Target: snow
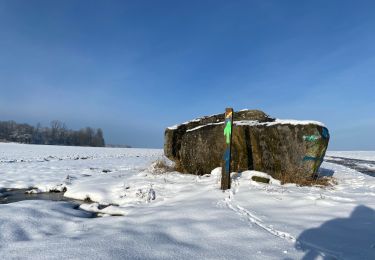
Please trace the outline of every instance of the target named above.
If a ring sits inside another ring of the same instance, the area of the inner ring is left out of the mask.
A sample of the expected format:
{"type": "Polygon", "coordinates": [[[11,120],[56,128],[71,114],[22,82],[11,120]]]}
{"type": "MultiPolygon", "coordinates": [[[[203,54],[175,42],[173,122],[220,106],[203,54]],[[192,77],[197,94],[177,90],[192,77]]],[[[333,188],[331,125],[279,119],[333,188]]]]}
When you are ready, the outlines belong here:
{"type": "Polygon", "coordinates": [[[301,120],[281,119],[276,119],[275,121],[271,122],[260,122],[252,120],[233,121],[235,125],[262,125],[266,126],[281,125],[307,125],[311,124],[318,125],[324,127],[326,126],[322,123],[318,121],[305,120],[301,120]]]}
{"type": "Polygon", "coordinates": [[[261,124],[262,123],[258,123],[260,122],[256,120],[242,120],[240,121],[234,121],[233,124],[236,125],[248,125],[253,126],[261,124]]]}
{"type": "MultiPolygon", "coordinates": [[[[198,176],[174,172],[162,173],[154,170],[153,162],[164,159],[162,150],[114,148],[95,148],[9,144],[0,144],[0,188],[33,188],[38,192],[64,186],[67,190],[65,196],[81,200],[88,197],[94,202],[82,204],[78,210],[71,203],[47,201],[23,201],[7,204],[0,204],[0,259],[193,259],[321,259],[375,259],[375,178],[337,164],[323,162],[320,175],[333,175],[338,184],[332,187],[300,187],[293,184],[281,185],[279,181],[264,173],[253,171],[232,174],[232,188],[224,193],[220,189],[221,168],[214,169],[210,175],[198,176]],[[270,178],[270,184],[257,183],[251,180],[253,175],[270,178]],[[79,209],[95,212],[104,217],[90,218],[87,212],[79,209]]],[[[375,160],[375,152],[345,152],[345,158],[375,160]]],[[[331,156],[344,156],[339,152],[327,152],[331,156]]]]}
{"type": "Polygon", "coordinates": [[[225,124],[223,123],[225,122],[220,122],[216,123],[210,123],[205,125],[201,125],[191,129],[188,129],[186,132],[196,131],[195,130],[208,126],[217,125],[225,124]]]}
{"type": "Polygon", "coordinates": [[[179,126],[184,125],[191,124],[189,123],[199,122],[203,119],[219,115],[220,114],[214,114],[212,115],[206,116],[193,119],[185,122],[181,124],[174,125],[169,127],[167,127],[167,129],[172,130],[176,130],[179,126]]]}
{"type": "Polygon", "coordinates": [[[180,126],[178,125],[172,125],[174,126],[167,127],[167,129],[171,130],[175,130],[180,126]]]}
{"type": "MultiPolygon", "coordinates": [[[[252,126],[261,125],[265,126],[282,125],[307,125],[311,124],[318,125],[324,127],[326,126],[322,123],[317,121],[301,120],[285,120],[277,119],[273,122],[260,122],[256,120],[248,120],[234,121],[233,124],[236,125],[248,125],[252,126]]],[[[200,125],[191,129],[189,129],[185,132],[189,132],[194,131],[207,126],[218,125],[224,124],[224,122],[218,122],[216,123],[211,123],[203,125],[200,125]]],[[[177,129],[179,125],[174,125],[176,126],[168,127],[168,129],[173,130],[177,129]]],[[[186,124],[190,122],[187,122],[183,124],[186,124]]]]}
{"type": "Polygon", "coordinates": [[[277,119],[273,122],[268,122],[263,124],[265,124],[268,126],[269,126],[277,124],[282,124],[299,125],[308,125],[310,124],[319,125],[323,127],[325,127],[325,126],[322,122],[309,120],[301,120],[283,119],[277,119]]]}
{"type": "Polygon", "coordinates": [[[330,156],[335,156],[339,157],[356,159],[363,160],[370,160],[375,161],[375,153],[372,151],[330,151],[326,154],[330,156]]]}

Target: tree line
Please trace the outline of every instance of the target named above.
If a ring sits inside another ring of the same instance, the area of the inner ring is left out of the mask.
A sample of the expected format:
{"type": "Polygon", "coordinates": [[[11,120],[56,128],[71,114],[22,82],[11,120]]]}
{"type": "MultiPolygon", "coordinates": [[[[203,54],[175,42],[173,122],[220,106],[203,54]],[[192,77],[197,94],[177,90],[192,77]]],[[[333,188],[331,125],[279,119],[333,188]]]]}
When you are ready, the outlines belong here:
{"type": "Polygon", "coordinates": [[[65,123],[55,120],[50,123],[50,127],[43,127],[39,122],[35,127],[28,124],[20,124],[13,121],[0,121],[0,141],[5,141],[32,144],[59,145],[76,146],[84,146],[103,147],[105,146],[105,142],[102,129],[94,129],[88,126],[77,131],[68,129],[65,123]]]}

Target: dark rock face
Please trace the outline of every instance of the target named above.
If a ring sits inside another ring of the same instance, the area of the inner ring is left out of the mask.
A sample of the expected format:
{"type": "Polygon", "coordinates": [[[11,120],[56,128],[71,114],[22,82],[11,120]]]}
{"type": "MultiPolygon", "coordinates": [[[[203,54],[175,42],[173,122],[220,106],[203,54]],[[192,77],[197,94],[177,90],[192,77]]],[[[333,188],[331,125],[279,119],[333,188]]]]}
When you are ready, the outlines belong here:
{"type": "MultiPolygon", "coordinates": [[[[275,178],[291,183],[296,178],[307,178],[316,173],[321,163],[328,145],[329,137],[328,130],[320,124],[312,122],[294,122],[275,120],[259,110],[245,110],[234,113],[234,124],[232,132],[232,160],[231,165],[232,171],[241,171],[253,169],[271,174],[275,178]]],[[[166,156],[177,164],[180,171],[199,175],[209,173],[215,168],[221,166],[225,147],[225,139],[223,134],[224,126],[224,114],[220,114],[201,118],[173,127],[166,129],[165,134],[164,152],[166,156]]]]}
{"type": "Polygon", "coordinates": [[[268,125],[256,125],[251,127],[250,134],[253,159],[253,166],[255,170],[269,173],[275,178],[285,182],[297,182],[310,177],[317,172],[322,162],[328,145],[329,137],[328,130],[323,126],[311,123],[307,124],[281,124],[275,123],[268,125]]]}

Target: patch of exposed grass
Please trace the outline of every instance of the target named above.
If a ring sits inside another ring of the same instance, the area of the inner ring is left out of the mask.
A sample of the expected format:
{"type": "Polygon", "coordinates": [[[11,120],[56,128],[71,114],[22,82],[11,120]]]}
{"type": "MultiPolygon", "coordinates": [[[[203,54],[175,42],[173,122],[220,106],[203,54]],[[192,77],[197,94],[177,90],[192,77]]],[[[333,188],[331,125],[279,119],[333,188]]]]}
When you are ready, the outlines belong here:
{"type": "Polygon", "coordinates": [[[156,174],[162,174],[164,173],[176,171],[176,165],[173,165],[173,163],[169,163],[165,160],[163,159],[159,159],[153,163],[152,164],[149,169],[150,172],[156,174]]]}
{"type": "Polygon", "coordinates": [[[303,166],[299,166],[301,167],[287,168],[285,169],[275,177],[281,181],[281,184],[292,183],[296,184],[300,186],[314,186],[329,187],[333,186],[337,184],[337,182],[334,177],[323,176],[319,176],[319,174],[314,174],[309,176],[306,172],[306,170],[303,166]]]}
{"type": "Polygon", "coordinates": [[[323,176],[323,177],[314,178],[314,177],[302,180],[297,183],[298,185],[303,186],[315,186],[330,187],[336,185],[337,183],[336,179],[332,177],[323,176]]]}
{"type": "Polygon", "coordinates": [[[284,175],[281,181],[282,184],[290,183],[294,183],[300,186],[313,186],[330,187],[336,185],[337,183],[336,179],[333,177],[321,176],[315,175],[310,177],[306,177],[302,175],[301,176],[295,175],[284,175]]]}

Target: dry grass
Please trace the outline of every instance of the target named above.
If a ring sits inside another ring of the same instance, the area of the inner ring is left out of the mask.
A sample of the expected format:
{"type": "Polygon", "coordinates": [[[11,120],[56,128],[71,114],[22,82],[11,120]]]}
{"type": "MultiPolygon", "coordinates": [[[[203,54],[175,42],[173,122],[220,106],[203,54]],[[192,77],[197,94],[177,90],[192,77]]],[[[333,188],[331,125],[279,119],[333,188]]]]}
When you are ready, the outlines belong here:
{"type": "Polygon", "coordinates": [[[181,172],[179,173],[183,173],[185,172],[180,162],[178,161],[174,163],[174,171],[181,172]]]}
{"type": "Polygon", "coordinates": [[[336,179],[332,177],[328,177],[324,176],[322,177],[318,177],[316,178],[312,177],[307,179],[301,180],[300,182],[296,183],[301,186],[313,186],[330,187],[336,185],[337,183],[336,179]]]}
{"type": "Polygon", "coordinates": [[[149,169],[150,172],[156,174],[161,174],[169,172],[177,171],[176,164],[174,166],[173,163],[169,163],[164,159],[159,159],[153,163],[152,164],[149,169]]]}
{"type": "Polygon", "coordinates": [[[336,185],[337,183],[336,179],[334,177],[320,176],[317,175],[309,177],[306,177],[306,175],[290,175],[286,174],[282,176],[281,180],[280,180],[282,184],[290,183],[294,183],[300,186],[315,186],[328,187],[336,185]]]}
{"type": "Polygon", "coordinates": [[[337,184],[337,182],[334,177],[320,176],[317,174],[311,176],[307,176],[306,174],[306,170],[302,167],[298,167],[297,169],[286,169],[282,174],[281,172],[280,180],[282,184],[290,183],[294,183],[300,186],[314,186],[329,187],[333,186],[337,184]]]}

